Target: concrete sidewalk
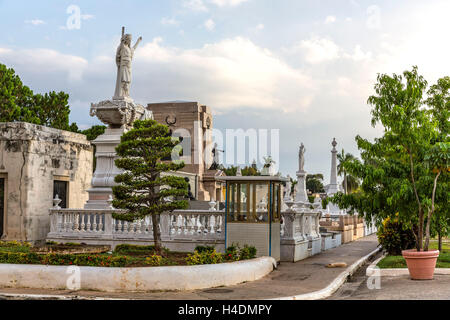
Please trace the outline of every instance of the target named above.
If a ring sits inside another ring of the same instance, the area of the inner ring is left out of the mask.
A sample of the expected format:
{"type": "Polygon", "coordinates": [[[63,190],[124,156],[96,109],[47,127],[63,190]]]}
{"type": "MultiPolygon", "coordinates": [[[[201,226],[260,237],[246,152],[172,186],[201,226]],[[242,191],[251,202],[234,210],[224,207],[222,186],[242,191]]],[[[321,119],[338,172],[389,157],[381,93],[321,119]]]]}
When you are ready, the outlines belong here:
{"type": "Polygon", "coordinates": [[[378,245],[377,236],[374,234],[350,243],[345,244],[304,260],[293,263],[282,262],[277,269],[263,279],[233,286],[185,292],[160,292],[138,293],[109,293],[88,291],[48,290],[20,289],[0,288],[0,297],[4,294],[24,294],[43,295],[75,297],[96,298],[165,300],[248,300],[271,299],[314,292],[325,288],[333,282],[347,268],[325,268],[328,263],[345,262],[349,266],[375,250],[378,245]]]}

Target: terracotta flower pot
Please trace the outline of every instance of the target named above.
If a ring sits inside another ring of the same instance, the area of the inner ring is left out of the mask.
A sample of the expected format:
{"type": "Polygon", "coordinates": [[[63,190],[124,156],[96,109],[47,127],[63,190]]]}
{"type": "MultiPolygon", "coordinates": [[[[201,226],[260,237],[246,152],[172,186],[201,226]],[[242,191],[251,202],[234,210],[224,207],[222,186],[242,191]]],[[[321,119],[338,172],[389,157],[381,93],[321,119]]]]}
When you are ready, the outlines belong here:
{"type": "Polygon", "coordinates": [[[415,248],[410,250],[403,250],[401,255],[405,258],[411,278],[411,279],[416,280],[429,280],[433,279],[433,277],[437,259],[439,255],[439,250],[421,251],[418,252],[415,248]]]}

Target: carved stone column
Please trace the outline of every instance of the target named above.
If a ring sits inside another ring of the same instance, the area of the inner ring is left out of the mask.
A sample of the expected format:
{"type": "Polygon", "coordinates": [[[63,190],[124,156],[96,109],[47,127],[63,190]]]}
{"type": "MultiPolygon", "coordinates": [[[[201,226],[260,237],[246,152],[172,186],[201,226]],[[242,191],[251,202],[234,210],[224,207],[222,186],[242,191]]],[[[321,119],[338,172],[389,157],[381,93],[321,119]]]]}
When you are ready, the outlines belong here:
{"type": "Polygon", "coordinates": [[[112,194],[112,187],[115,185],[114,178],[122,172],[116,167],[115,162],[117,158],[115,149],[120,142],[121,136],[131,128],[134,121],[140,119],[152,119],[151,114],[142,106],[134,103],[132,99],[128,98],[124,98],[119,100],[107,100],[91,105],[90,115],[98,117],[99,120],[108,125],[105,133],[92,142],[96,147],[96,169],[91,183],[92,187],[88,190],[89,198],[85,205],[85,209],[110,209],[110,204],[108,200],[112,194]]]}

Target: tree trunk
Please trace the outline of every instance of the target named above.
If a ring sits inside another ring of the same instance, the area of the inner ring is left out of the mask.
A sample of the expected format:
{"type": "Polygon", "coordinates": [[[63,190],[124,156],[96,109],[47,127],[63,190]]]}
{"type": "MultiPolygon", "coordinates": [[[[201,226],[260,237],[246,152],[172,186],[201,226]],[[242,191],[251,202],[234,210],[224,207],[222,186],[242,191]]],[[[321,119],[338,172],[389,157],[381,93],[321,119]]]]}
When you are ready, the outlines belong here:
{"type": "Polygon", "coordinates": [[[426,228],[426,235],[425,242],[424,251],[428,251],[429,247],[430,236],[430,232],[431,218],[433,213],[435,209],[435,197],[437,185],[437,181],[440,175],[440,171],[439,171],[436,176],[434,180],[433,190],[432,192],[431,207],[429,211],[428,212],[426,228]]]}
{"type": "Polygon", "coordinates": [[[442,251],[442,238],[441,227],[439,223],[438,224],[438,249],[441,253],[442,251]]]}
{"type": "Polygon", "coordinates": [[[344,189],[346,196],[348,193],[347,178],[346,172],[344,172],[344,189]]]}
{"type": "Polygon", "coordinates": [[[156,250],[157,254],[161,254],[161,246],[162,248],[161,241],[160,222],[160,217],[158,214],[154,214],[152,215],[153,235],[154,238],[155,252],[156,250]]]}
{"type": "Polygon", "coordinates": [[[423,244],[424,221],[424,216],[422,207],[418,194],[415,181],[414,174],[414,168],[412,156],[412,155],[408,148],[408,152],[410,160],[410,169],[411,179],[417,203],[418,203],[419,219],[419,225],[418,236],[416,245],[417,251],[421,251],[423,244]]]}

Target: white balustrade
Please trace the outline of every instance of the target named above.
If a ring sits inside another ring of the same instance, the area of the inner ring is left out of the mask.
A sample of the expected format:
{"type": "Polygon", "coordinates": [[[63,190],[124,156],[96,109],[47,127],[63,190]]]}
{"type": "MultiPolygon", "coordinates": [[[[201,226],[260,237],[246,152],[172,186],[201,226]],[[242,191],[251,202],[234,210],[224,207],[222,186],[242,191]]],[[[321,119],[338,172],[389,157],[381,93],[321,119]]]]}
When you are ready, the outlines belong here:
{"type": "MultiPolygon", "coordinates": [[[[153,226],[151,216],[131,222],[119,220],[112,217],[113,213],[119,214],[126,212],[122,210],[110,209],[106,210],[84,209],[75,210],[71,209],[58,209],[54,208],[50,210],[50,231],[48,238],[81,240],[85,239],[120,240],[153,241],[153,226]]],[[[224,240],[225,236],[223,233],[225,220],[224,211],[194,210],[178,210],[173,212],[160,214],[160,223],[161,239],[166,241],[187,240],[195,240],[199,239],[209,241],[224,240]]]]}

